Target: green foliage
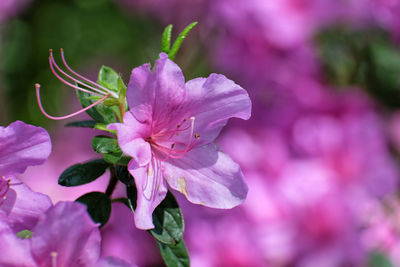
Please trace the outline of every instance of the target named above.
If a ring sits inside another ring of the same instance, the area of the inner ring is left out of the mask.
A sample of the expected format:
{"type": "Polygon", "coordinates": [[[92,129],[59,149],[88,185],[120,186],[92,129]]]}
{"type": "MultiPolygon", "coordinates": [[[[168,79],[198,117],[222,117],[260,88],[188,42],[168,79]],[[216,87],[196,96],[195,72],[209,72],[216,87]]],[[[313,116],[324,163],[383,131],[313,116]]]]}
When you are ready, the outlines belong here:
{"type": "Polygon", "coordinates": [[[386,106],[395,108],[400,107],[400,51],[386,33],[381,30],[375,29],[360,30],[356,31],[342,27],[326,29],[317,36],[317,42],[327,81],[339,88],[358,86],[362,87],[379,100],[386,106]]]}
{"type": "Polygon", "coordinates": [[[391,262],[387,257],[387,256],[377,251],[373,251],[375,252],[370,253],[368,259],[368,267],[391,267],[393,266],[391,262]]]}
{"type": "Polygon", "coordinates": [[[96,124],[96,121],[92,120],[86,120],[84,121],[78,121],[70,122],[65,125],[67,127],[77,127],[90,128],[94,128],[96,124]]]}
{"type": "Polygon", "coordinates": [[[100,136],[95,136],[92,140],[92,147],[95,152],[104,154],[106,153],[121,152],[120,147],[119,149],[118,141],[114,138],[112,138],[108,136],[98,135],[100,136]]]}
{"type": "Polygon", "coordinates": [[[178,35],[178,36],[172,46],[168,54],[170,59],[173,60],[174,60],[177,53],[182,43],[189,33],[198,23],[199,22],[194,22],[190,24],[178,35]]]}
{"type": "MultiPolygon", "coordinates": [[[[101,103],[87,110],[86,113],[91,117],[97,122],[107,124],[117,122],[113,108],[108,106],[104,105],[104,103],[101,103]]],[[[96,102],[96,99],[93,99],[92,95],[88,93],[82,91],[76,90],[77,95],[80,102],[83,108],[84,108],[96,102]]]]}
{"type": "Polygon", "coordinates": [[[118,179],[120,181],[126,185],[129,186],[135,186],[135,183],[134,178],[129,172],[126,166],[116,166],[115,169],[116,176],[118,179]]]}
{"type": "Polygon", "coordinates": [[[115,152],[104,154],[104,160],[109,163],[112,164],[118,165],[127,166],[131,158],[123,154],[121,150],[120,152],[115,152]]]}
{"type": "Polygon", "coordinates": [[[118,87],[118,81],[120,78],[120,77],[116,71],[115,71],[111,68],[103,65],[100,70],[99,72],[98,79],[98,84],[99,84],[108,89],[118,93],[119,92],[118,87]]]}
{"type": "Polygon", "coordinates": [[[19,232],[15,235],[18,235],[16,236],[22,239],[28,239],[32,238],[33,232],[30,232],[32,231],[25,229],[27,230],[23,230],[19,232]]]}
{"type": "Polygon", "coordinates": [[[105,194],[101,192],[90,192],[78,198],[76,201],[85,204],[87,207],[88,212],[94,222],[99,223],[101,224],[100,228],[101,227],[106,224],[106,223],[109,219],[111,212],[111,201],[109,197],[105,194]]]}
{"type": "Polygon", "coordinates": [[[171,45],[171,34],[173,26],[174,25],[170,24],[165,29],[162,35],[161,48],[161,52],[163,52],[167,54],[169,54],[171,45]]]}
{"type": "Polygon", "coordinates": [[[175,245],[179,243],[182,239],[184,229],[184,225],[183,216],[178,204],[172,194],[168,192],[167,196],[155,210],[153,213],[153,221],[155,228],[150,230],[150,232],[159,242],[170,245],[175,245]]]}
{"type": "Polygon", "coordinates": [[[79,164],[76,164],[66,169],[60,176],[58,180],[58,184],[68,187],[81,185],[89,183],[93,181],[105,173],[106,170],[110,165],[102,159],[98,159],[79,164]]]}
{"type": "Polygon", "coordinates": [[[158,245],[162,256],[165,262],[168,267],[188,267],[190,266],[190,262],[189,258],[188,253],[183,240],[181,240],[181,241],[174,245],[168,245],[157,241],[157,245],[158,245]]]}

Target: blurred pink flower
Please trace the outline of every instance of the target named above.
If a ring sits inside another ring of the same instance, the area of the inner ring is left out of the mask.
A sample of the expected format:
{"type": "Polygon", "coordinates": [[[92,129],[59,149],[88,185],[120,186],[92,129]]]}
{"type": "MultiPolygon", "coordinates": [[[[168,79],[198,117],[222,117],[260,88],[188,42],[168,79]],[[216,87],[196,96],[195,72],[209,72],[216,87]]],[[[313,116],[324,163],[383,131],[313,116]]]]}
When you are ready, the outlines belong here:
{"type": "Polygon", "coordinates": [[[16,15],[33,0],[3,0],[1,1],[0,2],[0,23],[4,23],[7,20],[16,15]]]}
{"type": "Polygon", "coordinates": [[[124,153],[134,158],[129,162],[128,169],[135,178],[138,191],[137,208],[135,214],[136,226],[141,229],[149,229],[154,227],[151,214],[167,194],[167,183],[172,188],[184,194],[191,202],[215,208],[231,208],[239,204],[246,198],[247,190],[239,166],[225,154],[217,150],[212,143],[228,120],[233,117],[249,119],[251,111],[251,103],[245,90],[222,75],[212,74],[207,78],[198,78],[185,83],[181,69],[162,52],[156,63],[154,73],[150,69],[150,64],[146,64],[133,70],[127,92],[127,97],[130,111],[125,114],[123,123],[110,124],[109,128],[117,131],[119,144],[124,153]]]}
{"type": "Polygon", "coordinates": [[[14,230],[19,231],[33,227],[36,224],[38,216],[45,211],[52,205],[50,200],[47,196],[34,192],[27,186],[20,182],[15,176],[24,172],[28,166],[38,165],[45,162],[51,151],[51,143],[49,135],[45,129],[26,124],[20,121],[16,121],[7,127],[0,127],[0,213],[5,215],[7,222],[12,226],[14,230]]]}
{"type": "Polygon", "coordinates": [[[0,225],[0,241],[2,254],[8,257],[0,257],[0,264],[10,266],[95,266],[98,261],[105,265],[104,260],[109,264],[105,266],[132,266],[122,261],[116,260],[99,259],[100,255],[100,245],[101,239],[98,227],[90,218],[87,213],[85,205],[75,202],[60,202],[48,209],[40,218],[36,226],[32,229],[33,235],[30,239],[20,239],[15,234],[3,221],[0,225]]]}

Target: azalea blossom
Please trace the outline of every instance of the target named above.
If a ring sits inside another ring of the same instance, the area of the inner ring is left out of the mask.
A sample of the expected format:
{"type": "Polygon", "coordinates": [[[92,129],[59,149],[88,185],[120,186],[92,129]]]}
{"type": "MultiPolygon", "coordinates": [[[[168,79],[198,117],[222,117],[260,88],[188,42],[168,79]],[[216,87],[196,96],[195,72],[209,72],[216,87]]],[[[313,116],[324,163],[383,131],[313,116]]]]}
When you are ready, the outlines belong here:
{"type": "Polygon", "coordinates": [[[85,205],[75,202],[59,202],[41,215],[38,223],[32,230],[33,234],[30,239],[22,239],[17,237],[6,222],[0,220],[0,250],[3,255],[7,255],[7,257],[0,257],[0,266],[50,266],[54,267],[59,266],[132,266],[125,262],[112,258],[100,258],[101,244],[101,238],[98,226],[92,221],[87,213],[85,205]]]}
{"type": "Polygon", "coordinates": [[[210,207],[228,209],[236,206],[243,202],[247,194],[247,187],[243,180],[243,176],[239,166],[227,155],[218,149],[213,142],[229,118],[234,117],[244,119],[249,119],[251,112],[251,102],[246,91],[223,75],[212,74],[207,78],[197,78],[186,82],[180,68],[162,52],[152,72],[148,63],[133,69],[127,91],[127,99],[130,111],[125,114],[122,123],[111,124],[108,128],[117,131],[119,145],[124,153],[132,157],[127,168],[134,177],[138,192],[137,207],[135,214],[136,227],[143,229],[150,229],[154,227],[152,220],[152,213],[157,206],[165,197],[169,187],[184,194],[190,202],[210,207]]]}
{"type": "Polygon", "coordinates": [[[51,143],[49,135],[45,129],[26,124],[20,121],[16,121],[7,127],[0,127],[0,214],[6,216],[7,220],[17,232],[25,229],[29,229],[36,224],[38,216],[49,208],[52,204],[50,198],[40,193],[34,192],[27,186],[17,179],[15,176],[24,172],[28,166],[38,165],[43,163],[48,157],[51,151],[51,143]]]}

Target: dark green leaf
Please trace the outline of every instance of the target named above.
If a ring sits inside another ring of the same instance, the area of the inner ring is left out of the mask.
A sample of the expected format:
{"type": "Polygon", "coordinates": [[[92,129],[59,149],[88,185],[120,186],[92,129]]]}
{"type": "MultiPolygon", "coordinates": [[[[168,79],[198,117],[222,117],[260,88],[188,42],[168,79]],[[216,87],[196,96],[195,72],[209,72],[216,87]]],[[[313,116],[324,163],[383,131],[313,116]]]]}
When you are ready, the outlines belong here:
{"type": "Polygon", "coordinates": [[[17,236],[18,237],[22,239],[30,239],[32,237],[33,233],[29,230],[23,230],[21,231],[16,234],[17,236]]]}
{"type": "Polygon", "coordinates": [[[90,128],[94,128],[96,123],[96,121],[92,120],[87,120],[85,121],[76,121],[68,123],[64,126],[69,127],[77,127],[90,128]]]}
{"type": "Polygon", "coordinates": [[[174,60],[177,53],[183,41],[191,30],[196,26],[198,22],[194,22],[190,24],[179,34],[179,35],[173,44],[170,50],[168,55],[171,60],[174,60]]]}
{"type": "Polygon", "coordinates": [[[85,204],[87,207],[88,212],[94,222],[99,223],[101,224],[100,228],[101,227],[108,221],[110,216],[111,210],[111,201],[109,197],[105,194],[101,192],[90,192],[78,198],[76,201],[85,204]]]}
{"type": "Polygon", "coordinates": [[[129,172],[126,166],[121,166],[117,165],[115,168],[115,172],[117,177],[120,181],[126,185],[133,186],[135,185],[135,182],[133,177],[129,172]]]}
{"type": "Polygon", "coordinates": [[[109,163],[113,164],[126,166],[129,162],[131,159],[130,157],[126,156],[121,152],[112,152],[114,153],[110,153],[104,154],[104,160],[109,163]]]}
{"type": "Polygon", "coordinates": [[[388,258],[388,257],[383,254],[382,253],[377,251],[373,251],[373,252],[369,254],[368,261],[368,266],[371,267],[391,267],[393,266],[391,262],[388,258]]]}
{"type": "Polygon", "coordinates": [[[110,165],[102,159],[96,159],[98,160],[89,161],[81,164],[77,164],[70,167],[65,170],[59,177],[58,182],[60,185],[69,187],[72,186],[76,186],[86,184],[93,181],[105,173],[106,170],[110,165]]]}
{"type": "MultiPolygon", "coordinates": [[[[96,122],[101,123],[107,124],[112,123],[117,121],[115,115],[114,111],[112,107],[105,106],[102,102],[97,105],[87,110],[86,113],[96,121],[96,122]]],[[[84,108],[92,104],[97,101],[95,99],[91,99],[92,97],[93,96],[88,93],[84,92],[77,90],[76,91],[79,100],[81,104],[84,108]]]]}
{"type": "Polygon", "coordinates": [[[118,73],[111,68],[106,66],[102,66],[99,72],[98,79],[98,83],[103,86],[110,90],[115,91],[113,92],[118,92],[118,80],[119,76],[118,73]]]}
{"type": "Polygon", "coordinates": [[[158,245],[162,256],[167,266],[182,267],[188,267],[190,266],[190,262],[188,253],[183,240],[180,241],[180,242],[175,245],[170,245],[164,244],[158,241],[157,240],[157,245],[158,245]]]}
{"type": "Polygon", "coordinates": [[[128,185],[126,188],[127,190],[127,196],[129,203],[129,207],[132,211],[133,213],[136,208],[137,192],[137,191],[135,186],[128,185]]]}
{"type": "Polygon", "coordinates": [[[101,136],[95,136],[92,140],[92,147],[95,152],[104,154],[107,153],[120,152],[122,153],[119,147],[118,142],[117,140],[108,136],[104,136],[100,135],[101,136]]]}
{"type": "Polygon", "coordinates": [[[171,34],[173,26],[174,25],[170,24],[165,29],[162,35],[161,46],[161,52],[163,52],[167,54],[169,53],[171,45],[171,34]]]}
{"type": "Polygon", "coordinates": [[[173,245],[178,243],[182,238],[184,229],[184,225],[183,216],[178,204],[172,194],[168,192],[167,196],[155,210],[153,213],[153,221],[155,228],[148,231],[158,240],[163,243],[173,245]]]}

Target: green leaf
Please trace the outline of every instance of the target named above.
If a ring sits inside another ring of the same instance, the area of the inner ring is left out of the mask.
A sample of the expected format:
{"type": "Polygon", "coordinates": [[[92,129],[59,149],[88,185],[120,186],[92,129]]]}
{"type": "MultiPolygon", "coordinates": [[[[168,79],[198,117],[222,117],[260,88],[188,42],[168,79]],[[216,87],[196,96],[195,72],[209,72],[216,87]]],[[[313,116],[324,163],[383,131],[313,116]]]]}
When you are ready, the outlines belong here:
{"type": "Polygon", "coordinates": [[[105,173],[106,170],[110,165],[102,159],[97,159],[80,164],[76,164],[66,169],[60,176],[58,180],[58,184],[69,187],[81,185],[89,183],[93,181],[105,173]]]}
{"type": "Polygon", "coordinates": [[[158,241],[157,240],[157,244],[160,250],[162,256],[165,262],[168,267],[172,266],[177,267],[189,267],[190,265],[190,261],[188,253],[183,240],[180,241],[180,242],[175,245],[170,245],[164,244],[158,241]]]}
{"type": "Polygon", "coordinates": [[[118,78],[120,77],[116,71],[115,71],[111,68],[106,66],[102,66],[99,72],[98,79],[98,83],[108,89],[118,93],[119,92],[118,87],[118,78]]]}
{"type": "Polygon", "coordinates": [[[96,121],[92,120],[87,120],[85,121],[78,121],[70,122],[65,125],[67,127],[77,127],[90,128],[94,128],[96,123],[96,121]]]}
{"type": "Polygon", "coordinates": [[[125,101],[127,88],[123,81],[121,77],[118,77],[117,83],[117,87],[119,92],[119,101],[125,101]]]}
{"type": "Polygon", "coordinates": [[[155,210],[153,213],[153,221],[155,228],[148,231],[160,242],[166,244],[173,245],[179,243],[182,239],[184,229],[184,225],[183,216],[178,204],[175,199],[172,193],[168,192],[166,197],[155,210]]]}
{"type": "MultiPolygon", "coordinates": [[[[107,124],[115,122],[117,122],[114,111],[112,108],[107,106],[102,103],[100,103],[95,106],[87,110],[86,113],[96,121],[96,122],[101,123],[107,124]]],[[[93,99],[89,99],[93,96],[88,93],[82,91],[76,90],[77,95],[79,100],[81,104],[84,108],[96,102],[97,101],[93,99]]]]}
{"type": "Polygon", "coordinates": [[[121,152],[114,152],[110,153],[104,154],[104,160],[109,163],[112,164],[127,166],[131,158],[125,155],[121,152]]]}
{"type": "Polygon", "coordinates": [[[16,234],[17,236],[18,237],[22,239],[30,239],[32,236],[33,234],[34,233],[28,230],[23,230],[21,231],[16,234]]]}
{"type": "Polygon", "coordinates": [[[98,135],[100,136],[95,136],[92,140],[92,147],[95,152],[104,154],[107,153],[120,152],[122,153],[118,144],[117,140],[108,136],[98,135]]]}
{"type": "Polygon", "coordinates": [[[117,165],[115,168],[115,172],[116,176],[120,181],[126,185],[133,186],[135,185],[134,177],[130,174],[127,168],[127,166],[121,166],[117,165]]]}
{"type": "Polygon", "coordinates": [[[175,41],[172,46],[168,54],[170,59],[173,60],[174,60],[177,53],[183,41],[191,30],[196,26],[198,22],[194,22],[190,24],[180,33],[175,41]]]}
{"type": "Polygon", "coordinates": [[[371,267],[391,267],[393,266],[391,262],[386,255],[378,251],[374,251],[370,253],[368,257],[368,266],[371,267]]]}
{"type": "Polygon", "coordinates": [[[171,34],[173,26],[172,24],[171,24],[167,26],[163,32],[162,36],[161,45],[161,52],[164,52],[168,54],[170,50],[171,44],[171,34]]]}
{"type": "Polygon", "coordinates": [[[137,202],[136,204],[137,198],[137,190],[135,186],[133,185],[127,185],[126,188],[127,192],[127,196],[129,204],[129,206],[128,206],[132,211],[133,213],[136,208],[137,204],[137,202]]]}
{"type": "Polygon", "coordinates": [[[101,224],[100,228],[101,227],[108,221],[111,213],[111,201],[109,197],[105,194],[101,192],[90,192],[78,198],[76,201],[84,204],[87,206],[87,210],[93,221],[101,224]]]}
{"type": "Polygon", "coordinates": [[[109,132],[115,134],[116,136],[116,132],[115,130],[111,130],[107,129],[108,124],[100,123],[96,123],[94,127],[96,129],[109,132]]]}

